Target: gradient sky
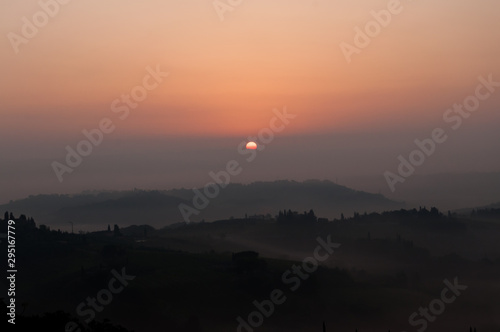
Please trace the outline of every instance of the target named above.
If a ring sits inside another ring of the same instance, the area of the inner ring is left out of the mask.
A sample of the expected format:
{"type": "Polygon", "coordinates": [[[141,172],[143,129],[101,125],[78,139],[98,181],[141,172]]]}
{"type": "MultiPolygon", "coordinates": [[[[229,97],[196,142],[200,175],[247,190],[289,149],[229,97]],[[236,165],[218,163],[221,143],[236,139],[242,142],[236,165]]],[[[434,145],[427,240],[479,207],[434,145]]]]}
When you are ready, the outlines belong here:
{"type": "MultiPolygon", "coordinates": [[[[11,32],[21,35],[22,17],[30,19],[42,9],[37,1],[2,0],[0,4],[0,71],[1,124],[0,137],[0,203],[32,194],[77,192],[86,189],[164,188],[201,186],[209,181],[208,172],[223,169],[228,160],[242,158],[237,151],[238,143],[268,126],[274,108],[284,107],[297,116],[234,182],[281,179],[332,179],[358,175],[382,177],[384,170],[396,171],[398,154],[408,154],[414,147],[413,139],[429,137],[433,128],[448,126],[442,121],[445,110],[474,92],[480,76],[492,75],[500,82],[500,2],[493,0],[471,0],[402,1],[403,10],[348,64],[339,46],[343,42],[353,44],[354,28],[373,20],[370,11],[384,9],[390,1],[306,0],[245,0],[221,21],[210,0],[106,0],[73,0],[59,8],[59,12],[15,53],[7,35],[11,32]],[[53,161],[64,162],[66,145],[74,147],[83,137],[82,130],[95,128],[104,117],[112,118],[117,128],[60,184],[50,166],[53,161]],[[141,83],[148,67],[158,66],[170,75],[122,122],[111,110],[111,102],[141,83]]],[[[420,174],[444,172],[499,172],[500,168],[498,149],[500,116],[500,89],[455,131],[449,131],[451,138],[416,172],[420,174]]]]}

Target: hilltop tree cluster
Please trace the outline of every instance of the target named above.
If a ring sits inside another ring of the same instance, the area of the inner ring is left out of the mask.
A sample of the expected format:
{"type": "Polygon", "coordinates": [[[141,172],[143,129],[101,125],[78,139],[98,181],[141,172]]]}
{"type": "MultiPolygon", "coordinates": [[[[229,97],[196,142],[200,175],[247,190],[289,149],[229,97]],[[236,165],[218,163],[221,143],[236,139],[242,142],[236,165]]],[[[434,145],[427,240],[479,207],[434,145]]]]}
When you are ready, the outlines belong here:
{"type": "Polygon", "coordinates": [[[22,214],[17,219],[15,216],[12,212],[6,211],[4,214],[3,222],[7,222],[9,220],[14,220],[16,223],[16,228],[23,227],[32,228],[36,228],[36,224],[33,218],[31,217],[27,217],[26,215],[22,214]]]}
{"type": "Polygon", "coordinates": [[[279,213],[277,217],[277,221],[280,222],[316,222],[317,218],[312,208],[309,212],[305,211],[301,214],[295,211],[291,211],[290,208],[287,212],[287,210],[279,211],[279,213]]]}

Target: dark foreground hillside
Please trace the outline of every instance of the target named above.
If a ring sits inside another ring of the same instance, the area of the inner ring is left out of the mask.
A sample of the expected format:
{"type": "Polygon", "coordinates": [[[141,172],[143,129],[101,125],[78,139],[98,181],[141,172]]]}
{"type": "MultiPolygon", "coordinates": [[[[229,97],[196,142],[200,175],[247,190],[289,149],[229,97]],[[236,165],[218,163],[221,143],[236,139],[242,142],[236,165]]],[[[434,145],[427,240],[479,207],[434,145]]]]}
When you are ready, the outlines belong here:
{"type": "Polygon", "coordinates": [[[148,226],[122,227],[112,225],[99,233],[75,234],[52,231],[25,217],[16,218],[18,271],[16,296],[19,324],[48,326],[54,331],[81,327],[83,331],[214,331],[238,331],[321,331],[323,320],[330,331],[417,331],[425,326],[427,331],[469,331],[470,326],[480,331],[500,330],[499,305],[500,250],[492,238],[498,235],[499,225],[497,221],[476,223],[471,220],[442,215],[435,208],[364,215],[330,221],[317,218],[312,211],[301,213],[282,211],[273,219],[256,216],[245,219],[183,225],[158,230],[148,226]]]}

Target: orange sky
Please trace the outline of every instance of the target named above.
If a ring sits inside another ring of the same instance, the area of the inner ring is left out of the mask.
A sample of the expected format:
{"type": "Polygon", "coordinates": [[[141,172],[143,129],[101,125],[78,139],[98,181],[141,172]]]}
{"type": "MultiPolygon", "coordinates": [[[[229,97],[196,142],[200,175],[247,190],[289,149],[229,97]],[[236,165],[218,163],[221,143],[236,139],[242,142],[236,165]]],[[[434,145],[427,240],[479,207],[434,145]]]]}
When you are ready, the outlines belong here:
{"type": "MultiPolygon", "coordinates": [[[[144,139],[247,137],[267,126],[272,115],[272,109],[285,107],[298,117],[281,136],[335,134],[348,135],[389,132],[411,145],[414,138],[403,138],[396,133],[418,133],[422,136],[444,123],[442,117],[445,110],[475,91],[478,76],[491,74],[500,82],[499,0],[471,0],[401,1],[402,9],[380,33],[348,63],[339,45],[343,42],[354,44],[355,27],[364,28],[373,18],[370,12],[384,10],[392,0],[245,0],[220,20],[211,0],[184,1],[174,0],[72,0],[58,8],[58,12],[15,52],[8,34],[22,35],[23,17],[31,21],[41,10],[39,0],[1,0],[0,5],[0,72],[0,113],[1,119],[0,146],[11,169],[17,169],[22,143],[33,152],[48,151],[37,156],[50,175],[50,161],[64,158],[64,146],[76,144],[82,137],[81,130],[95,128],[103,117],[110,117],[117,126],[111,140],[144,139]],[[148,67],[158,66],[169,74],[123,122],[110,108],[113,101],[142,83],[148,67]]],[[[478,133],[499,123],[500,92],[480,104],[482,109],[467,121],[478,133]]],[[[393,154],[388,153],[387,166],[369,170],[380,175],[394,163],[393,154]]],[[[195,140],[182,146],[187,150],[200,145],[195,140]]],[[[237,145],[239,140],[227,140],[223,146],[237,145]]],[[[41,0],[42,3],[52,3],[56,0],[41,0]]]]}
{"type": "MultiPolygon", "coordinates": [[[[120,124],[122,135],[160,135],[164,132],[186,135],[235,135],[254,132],[267,123],[272,108],[286,105],[301,117],[288,133],[363,129],[367,126],[384,126],[388,119],[397,119],[399,126],[438,120],[441,113],[452,103],[463,98],[474,86],[477,76],[495,73],[500,78],[500,44],[494,31],[500,31],[499,1],[402,1],[403,11],[366,47],[348,65],[339,47],[342,41],[353,43],[355,25],[362,27],[371,20],[370,11],[385,9],[387,1],[320,1],[247,1],[226,14],[224,22],[220,21],[210,1],[81,1],[73,0],[59,10],[29,43],[20,45],[16,55],[7,37],[2,40],[1,47],[3,78],[0,91],[2,120],[17,126],[20,113],[28,117],[41,112],[55,123],[49,130],[63,133],[69,127],[75,130],[98,121],[109,114],[111,101],[141,82],[146,66],[159,66],[171,74],[133,113],[131,120],[120,124]]],[[[30,17],[41,9],[37,1],[5,1],[1,3],[0,26],[3,36],[10,32],[20,33],[23,16],[30,17]]],[[[50,128],[34,121],[30,129],[34,133],[50,128]]]]}

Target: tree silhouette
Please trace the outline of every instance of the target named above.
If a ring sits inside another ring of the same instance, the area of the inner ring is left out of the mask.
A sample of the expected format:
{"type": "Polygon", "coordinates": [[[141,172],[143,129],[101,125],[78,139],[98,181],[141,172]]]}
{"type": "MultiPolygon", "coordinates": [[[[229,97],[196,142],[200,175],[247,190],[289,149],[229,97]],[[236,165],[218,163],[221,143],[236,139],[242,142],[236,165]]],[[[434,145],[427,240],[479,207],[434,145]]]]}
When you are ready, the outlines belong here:
{"type": "Polygon", "coordinates": [[[308,219],[312,221],[317,221],[317,217],[316,217],[314,212],[313,209],[311,209],[308,214],[308,219]]]}

